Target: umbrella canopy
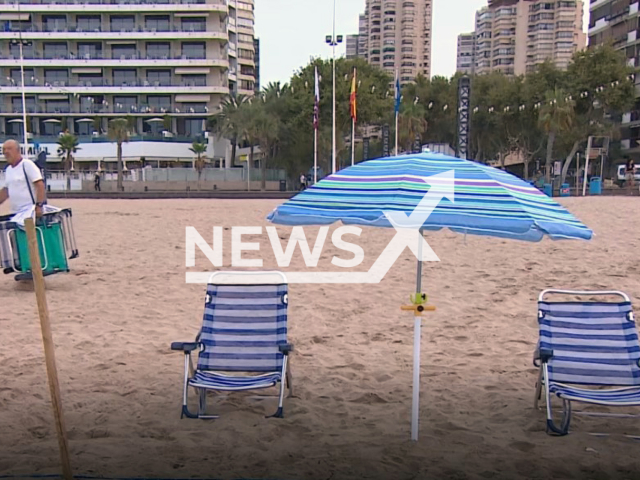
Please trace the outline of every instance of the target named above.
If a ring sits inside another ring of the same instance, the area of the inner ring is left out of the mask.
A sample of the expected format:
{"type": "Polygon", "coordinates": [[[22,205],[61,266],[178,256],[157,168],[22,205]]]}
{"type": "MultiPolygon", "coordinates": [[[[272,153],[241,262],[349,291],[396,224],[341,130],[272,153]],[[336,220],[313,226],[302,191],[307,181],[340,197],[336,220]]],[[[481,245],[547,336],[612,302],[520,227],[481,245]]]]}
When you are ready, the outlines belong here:
{"type": "Polygon", "coordinates": [[[384,227],[393,227],[384,212],[412,212],[430,189],[428,177],[454,171],[454,202],[443,198],[423,224],[425,230],[448,228],[457,232],[511,238],[530,241],[539,241],[546,235],[554,239],[590,239],[594,234],[563,207],[528,183],[504,171],[471,161],[434,153],[419,154],[370,160],[345,169],[327,177],[275,209],[267,218],[273,223],[291,225],[321,225],[341,221],[346,224],[357,224],[384,227]]]}
{"type": "MultiPolygon", "coordinates": [[[[421,153],[367,161],[347,168],[327,177],[275,209],[268,217],[272,223],[290,225],[325,225],[340,221],[344,223],[385,227],[395,227],[399,225],[398,219],[405,214],[418,223],[411,227],[423,230],[439,230],[445,227],[457,232],[539,242],[545,235],[553,239],[591,239],[593,232],[580,222],[563,207],[531,185],[504,171],[470,161],[434,153],[421,153]],[[413,216],[414,212],[428,211],[428,215],[413,216]]],[[[414,347],[411,437],[415,442],[418,438],[421,317],[424,307],[420,305],[422,268],[420,241],[418,251],[417,293],[413,300],[415,306],[407,306],[402,309],[414,311],[414,347]]]]}

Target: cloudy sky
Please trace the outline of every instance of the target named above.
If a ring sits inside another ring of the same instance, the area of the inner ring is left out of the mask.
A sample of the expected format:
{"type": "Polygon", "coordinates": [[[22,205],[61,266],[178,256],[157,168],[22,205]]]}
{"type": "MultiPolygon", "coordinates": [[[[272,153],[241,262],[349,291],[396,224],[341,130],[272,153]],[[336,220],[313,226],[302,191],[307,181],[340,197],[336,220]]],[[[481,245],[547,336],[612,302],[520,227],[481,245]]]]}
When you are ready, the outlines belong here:
{"type": "MultiPolygon", "coordinates": [[[[308,63],[311,57],[319,57],[330,58],[331,48],[325,44],[325,35],[331,34],[333,18],[333,0],[256,0],[255,12],[256,22],[255,31],[261,42],[261,84],[265,85],[272,81],[286,82],[297,69],[308,63]]],[[[433,21],[432,74],[450,76],[455,72],[457,34],[474,30],[474,12],[487,4],[486,0],[433,0],[433,21]]],[[[344,35],[358,33],[358,15],[364,12],[365,0],[337,0],[336,25],[336,33],[344,35]]],[[[337,55],[344,55],[344,44],[335,50],[337,55]]],[[[584,10],[588,11],[587,1],[584,10]]]]}

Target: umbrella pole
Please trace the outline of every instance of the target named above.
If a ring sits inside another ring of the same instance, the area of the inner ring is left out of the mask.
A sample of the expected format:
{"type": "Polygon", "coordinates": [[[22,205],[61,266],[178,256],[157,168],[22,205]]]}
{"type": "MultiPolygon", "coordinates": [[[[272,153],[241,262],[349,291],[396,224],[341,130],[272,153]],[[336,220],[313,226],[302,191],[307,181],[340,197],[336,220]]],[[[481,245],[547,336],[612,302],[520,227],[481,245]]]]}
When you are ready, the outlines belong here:
{"type": "MultiPolygon", "coordinates": [[[[421,323],[422,317],[416,313],[414,319],[414,338],[413,361],[413,381],[412,404],[411,435],[412,441],[418,441],[418,435],[419,410],[420,378],[421,348],[421,323]]],[[[418,254],[417,275],[416,286],[416,296],[421,295],[422,283],[422,238],[419,239],[418,254]]],[[[424,234],[421,229],[420,237],[424,234]]]]}

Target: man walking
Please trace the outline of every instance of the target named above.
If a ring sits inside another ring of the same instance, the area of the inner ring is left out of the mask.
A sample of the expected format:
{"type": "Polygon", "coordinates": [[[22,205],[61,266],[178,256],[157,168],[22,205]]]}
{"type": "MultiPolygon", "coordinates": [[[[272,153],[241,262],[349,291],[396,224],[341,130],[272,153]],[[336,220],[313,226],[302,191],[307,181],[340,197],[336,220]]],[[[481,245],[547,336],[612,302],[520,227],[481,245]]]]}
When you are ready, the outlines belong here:
{"type": "MultiPolygon", "coordinates": [[[[20,150],[20,144],[15,140],[7,140],[3,146],[3,152],[8,165],[5,171],[5,185],[0,191],[0,205],[8,199],[10,203],[10,214],[15,214],[35,205],[36,216],[41,217],[45,200],[45,187],[40,169],[30,160],[23,159],[20,150]]],[[[12,269],[12,260],[7,238],[0,229],[0,265],[8,274],[12,269]]]]}
{"type": "Polygon", "coordinates": [[[100,172],[97,171],[95,174],[94,179],[94,190],[100,192],[101,190],[100,183],[101,181],[100,172]]]}

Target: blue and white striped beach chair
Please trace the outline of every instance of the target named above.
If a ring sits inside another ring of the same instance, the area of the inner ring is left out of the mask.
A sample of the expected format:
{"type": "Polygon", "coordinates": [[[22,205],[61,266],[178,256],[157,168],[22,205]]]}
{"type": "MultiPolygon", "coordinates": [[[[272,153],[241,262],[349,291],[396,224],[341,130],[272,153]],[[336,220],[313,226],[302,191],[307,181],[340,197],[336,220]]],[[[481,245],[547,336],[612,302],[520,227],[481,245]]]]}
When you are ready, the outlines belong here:
{"type": "MultiPolygon", "coordinates": [[[[568,434],[572,411],[571,403],[576,402],[609,407],[625,407],[640,406],[640,346],[630,298],[625,294],[617,291],[580,291],[546,290],[539,295],[538,314],[540,338],[533,365],[540,367],[535,400],[536,409],[544,387],[547,418],[547,433],[561,435],[568,434]],[[625,300],[620,302],[590,301],[545,301],[543,297],[555,294],[573,295],[578,297],[609,296],[618,296],[625,300]],[[551,404],[552,394],[561,399],[563,404],[563,415],[559,426],[554,423],[551,404]]],[[[576,414],[619,417],[636,417],[639,415],[586,412],[575,412],[576,414]]]]}
{"type": "Polygon", "coordinates": [[[291,392],[291,378],[287,367],[288,357],[293,348],[287,341],[288,284],[285,275],[280,272],[215,272],[208,282],[203,323],[194,343],[175,342],[170,349],[185,352],[182,417],[211,419],[219,416],[206,414],[206,391],[245,391],[280,386],[278,408],[273,417],[282,417],[285,382],[291,392]],[[188,387],[194,388],[199,395],[198,413],[194,414],[187,408],[188,387]],[[191,352],[198,350],[198,363],[194,371],[191,357],[191,352]],[[265,278],[269,276],[277,282],[255,282],[256,277],[265,278]],[[220,282],[223,277],[231,277],[231,282],[220,282]]]}

